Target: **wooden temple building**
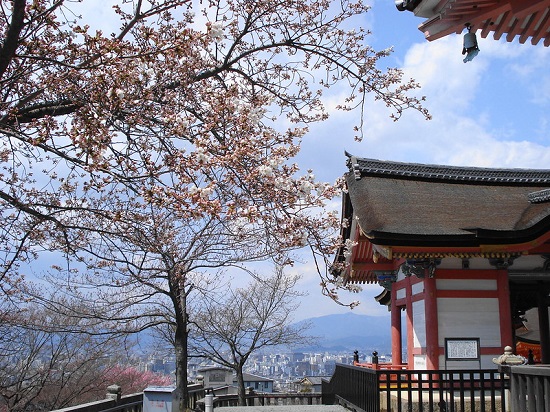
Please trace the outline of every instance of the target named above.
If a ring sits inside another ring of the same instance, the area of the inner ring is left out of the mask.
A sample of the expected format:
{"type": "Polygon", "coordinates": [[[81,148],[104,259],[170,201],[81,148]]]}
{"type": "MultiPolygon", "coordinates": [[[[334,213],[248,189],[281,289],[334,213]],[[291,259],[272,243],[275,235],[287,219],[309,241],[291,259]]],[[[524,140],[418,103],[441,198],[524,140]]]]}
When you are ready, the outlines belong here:
{"type": "Polygon", "coordinates": [[[470,26],[472,33],[478,33],[485,39],[490,33],[497,40],[504,36],[508,43],[516,39],[522,44],[529,40],[534,46],[542,41],[545,47],[550,45],[550,0],[396,0],[397,10],[412,12],[417,16],[425,19],[418,27],[425,35],[428,40],[435,40],[453,33],[461,33],[470,26]]]}
{"type": "Polygon", "coordinates": [[[550,170],[498,169],[412,164],[361,158],[347,154],[348,171],[346,175],[347,192],[343,195],[342,233],[345,243],[335,258],[334,271],[348,282],[359,284],[379,283],[384,290],[377,299],[391,308],[392,359],[395,365],[403,364],[409,369],[427,369],[492,368],[492,360],[502,354],[506,346],[516,347],[526,327],[524,315],[529,311],[538,314],[537,325],[526,325],[538,331],[539,352],[535,353],[536,362],[550,363],[550,332],[548,311],[550,287],[550,170]],[[400,355],[406,352],[406,360],[400,355]]]}

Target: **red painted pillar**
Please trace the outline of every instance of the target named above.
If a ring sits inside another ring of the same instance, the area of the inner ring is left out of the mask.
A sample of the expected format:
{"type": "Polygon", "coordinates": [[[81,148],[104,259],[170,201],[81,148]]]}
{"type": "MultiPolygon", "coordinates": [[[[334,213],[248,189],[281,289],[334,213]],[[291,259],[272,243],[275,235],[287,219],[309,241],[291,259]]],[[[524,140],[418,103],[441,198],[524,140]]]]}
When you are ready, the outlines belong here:
{"type": "Polygon", "coordinates": [[[497,286],[498,296],[501,338],[501,343],[502,349],[506,346],[514,347],[513,337],[512,320],[510,296],[509,288],[508,275],[506,270],[497,270],[497,286]]]}
{"type": "Polygon", "coordinates": [[[414,339],[413,330],[414,326],[413,317],[412,292],[411,278],[410,277],[406,279],[406,306],[407,328],[407,360],[408,368],[410,369],[414,368],[414,339]]]}
{"type": "Polygon", "coordinates": [[[424,281],[424,294],[425,314],[426,336],[426,367],[430,370],[435,370],[439,369],[439,354],[438,323],[437,300],[437,295],[436,278],[426,278],[424,281]]]}
{"type": "Polygon", "coordinates": [[[392,350],[392,364],[397,365],[402,364],[402,351],[401,308],[397,306],[396,302],[397,300],[397,291],[394,284],[391,291],[391,328],[392,350]]]}

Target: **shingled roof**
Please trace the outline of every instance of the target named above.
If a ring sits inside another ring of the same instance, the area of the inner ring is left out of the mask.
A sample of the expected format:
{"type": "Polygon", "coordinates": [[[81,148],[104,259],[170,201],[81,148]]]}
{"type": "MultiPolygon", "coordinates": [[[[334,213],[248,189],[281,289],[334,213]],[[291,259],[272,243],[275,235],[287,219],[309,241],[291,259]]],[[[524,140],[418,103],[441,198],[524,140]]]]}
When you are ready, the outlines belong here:
{"type": "Polygon", "coordinates": [[[488,244],[492,245],[531,242],[550,231],[550,170],[508,169],[495,169],[416,164],[358,158],[347,154],[349,171],[346,175],[349,199],[344,199],[344,213],[348,218],[355,215],[362,233],[375,245],[391,246],[472,247],[488,244]]]}

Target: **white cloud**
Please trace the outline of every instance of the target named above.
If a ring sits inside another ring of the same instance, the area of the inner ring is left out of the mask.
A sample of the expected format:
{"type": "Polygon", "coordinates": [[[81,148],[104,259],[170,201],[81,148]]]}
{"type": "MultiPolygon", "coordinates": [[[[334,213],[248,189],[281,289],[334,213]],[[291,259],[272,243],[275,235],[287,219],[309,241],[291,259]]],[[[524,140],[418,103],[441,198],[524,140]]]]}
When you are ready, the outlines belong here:
{"type": "Polygon", "coordinates": [[[434,116],[447,112],[457,113],[472,103],[484,72],[487,70],[488,65],[487,58],[479,55],[472,62],[463,63],[461,54],[462,42],[460,36],[451,36],[439,40],[435,42],[416,44],[409,49],[405,57],[403,68],[407,77],[412,77],[422,85],[422,93],[428,97],[428,105],[434,116]]]}

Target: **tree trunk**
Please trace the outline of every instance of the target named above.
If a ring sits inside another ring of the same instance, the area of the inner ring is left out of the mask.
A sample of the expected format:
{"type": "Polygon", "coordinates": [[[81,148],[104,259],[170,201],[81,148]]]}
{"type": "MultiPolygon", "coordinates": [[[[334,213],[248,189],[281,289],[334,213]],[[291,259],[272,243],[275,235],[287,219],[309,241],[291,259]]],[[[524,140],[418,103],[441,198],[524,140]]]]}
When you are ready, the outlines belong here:
{"type": "Polygon", "coordinates": [[[176,318],[175,343],[176,365],[176,389],[174,395],[174,402],[177,402],[178,406],[178,411],[183,412],[187,409],[188,399],[187,374],[188,346],[188,321],[186,309],[186,295],[185,290],[180,290],[178,302],[178,307],[175,308],[176,318]]]}
{"type": "Polygon", "coordinates": [[[238,393],[238,402],[239,406],[247,406],[246,403],[246,389],[244,385],[243,369],[243,365],[239,364],[235,370],[236,373],[238,393]]]}

